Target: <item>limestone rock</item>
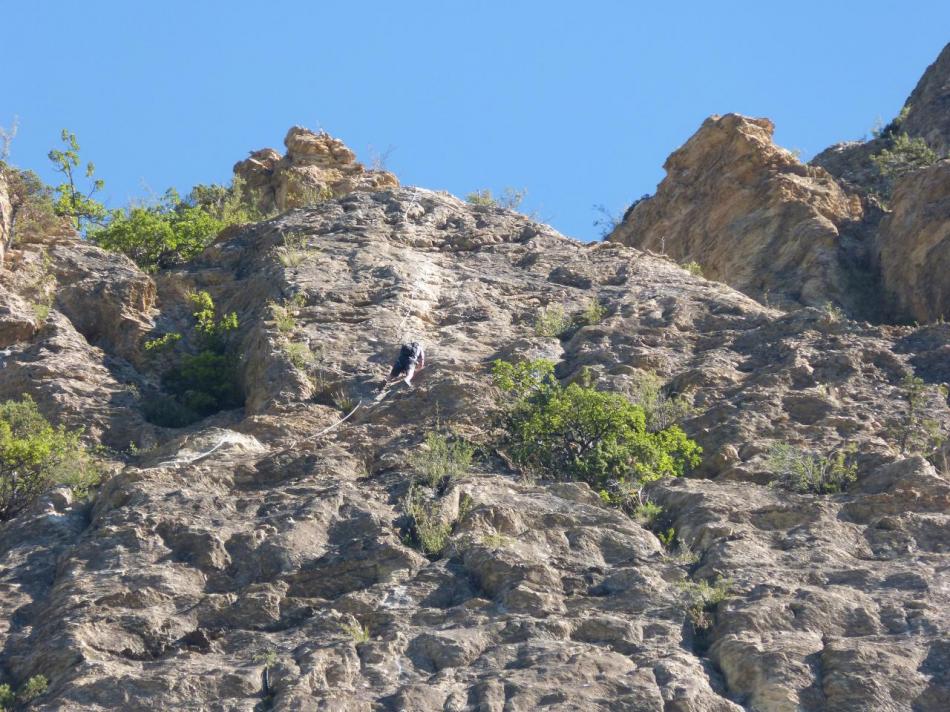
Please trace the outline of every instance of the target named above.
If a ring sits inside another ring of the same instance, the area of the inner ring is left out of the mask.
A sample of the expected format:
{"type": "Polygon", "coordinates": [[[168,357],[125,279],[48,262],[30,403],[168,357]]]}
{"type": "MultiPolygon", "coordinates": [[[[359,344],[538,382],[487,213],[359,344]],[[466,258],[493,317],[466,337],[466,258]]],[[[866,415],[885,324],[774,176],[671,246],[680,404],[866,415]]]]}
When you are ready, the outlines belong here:
{"type": "MultiPolygon", "coordinates": [[[[32,705],[42,711],[324,709],[701,711],[870,709],[943,712],[947,701],[950,481],[930,460],[894,450],[891,418],[905,412],[899,382],[910,369],[933,385],[945,379],[950,328],[871,326],[803,307],[785,314],[651,254],[613,242],[584,245],[516,213],[417,188],[351,193],[228,233],[191,263],[161,273],[148,315],[135,269],[73,243],[48,248],[55,279],[78,286],[74,303],[94,313],[123,313],[183,332],[191,322],[185,292],[207,288],[220,308],[238,314],[236,341],[247,405],[174,432],[144,424],[134,387],[154,386],[155,367],[119,353],[130,345],[113,333],[91,345],[78,314],[53,302],[45,321],[36,319],[31,305],[47,294],[32,272],[39,250],[23,250],[0,284],[1,399],[31,393],[47,415],[121,447],[135,439],[145,451],[113,457],[113,474],[87,502],[55,490],[0,530],[0,674],[14,686],[38,673],[48,677],[51,689],[32,705]],[[708,457],[689,477],[652,483],[643,495],[664,509],[651,530],[602,500],[586,483],[526,479],[491,450],[492,359],[550,357],[566,382],[584,372],[598,388],[631,393],[645,369],[694,403],[682,425],[708,457]],[[407,460],[434,427],[446,427],[484,446],[469,472],[428,493],[448,529],[444,553],[428,556],[411,546],[402,504],[416,475],[407,460]],[[819,496],[772,488],[765,454],[776,441],[823,453],[848,441],[859,448],[859,478],[845,493],[819,496]],[[558,304],[572,317],[594,298],[606,307],[605,318],[557,338],[538,337],[533,324],[540,308],[558,304]],[[424,340],[428,364],[412,383],[375,398],[401,340],[424,340]],[[709,628],[696,627],[695,608],[700,582],[724,581],[724,595],[702,611],[709,628]],[[277,328],[270,303],[287,304],[293,319],[277,328]],[[344,423],[340,394],[361,405],[344,423]],[[673,527],[678,544],[665,548],[655,534],[673,527]],[[293,255],[281,237],[297,234],[293,255]]],[[[932,393],[922,408],[946,432],[950,417],[946,400],[932,393]]]]}
{"type": "Polygon", "coordinates": [[[7,180],[3,170],[0,168],[0,266],[3,265],[6,250],[11,237],[12,221],[12,206],[8,190],[7,180]]]}
{"type": "Polygon", "coordinates": [[[842,231],[863,217],[860,201],[844,192],[826,171],[801,164],[791,153],[772,143],[773,123],[731,114],[707,119],[697,133],[669,157],[665,165],[667,174],[653,197],[639,202],[607,239],[665,254],[680,262],[697,261],[708,278],[720,280],[752,296],[779,304],[791,300],[815,306],[828,302],[850,303],[848,284],[839,261],[842,231]]]}
{"type": "Polygon", "coordinates": [[[932,166],[914,172],[902,178],[895,187],[889,212],[882,222],[876,238],[883,285],[894,297],[901,312],[920,322],[927,322],[950,318],[950,160],[944,160],[932,166]]]}
{"type": "Polygon", "coordinates": [[[296,125],[288,131],[284,141],[287,151],[283,158],[273,149],[264,149],[252,152],[250,157],[234,165],[234,173],[245,181],[246,188],[259,199],[259,205],[264,212],[281,211],[310,204],[356,191],[372,191],[398,187],[398,181],[393,174],[382,170],[368,170],[356,160],[355,154],[341,141],[324,132],[314,132],[296,125]]]}
{"type": "Polygon", "coordinates": [[[910,107],[907,118],[902,122],[901,129],[913,137],[920,137],[941,156],[950,155],[950,44],[946,44],[938,57],[927,69],[906,102],[910,107]]]}

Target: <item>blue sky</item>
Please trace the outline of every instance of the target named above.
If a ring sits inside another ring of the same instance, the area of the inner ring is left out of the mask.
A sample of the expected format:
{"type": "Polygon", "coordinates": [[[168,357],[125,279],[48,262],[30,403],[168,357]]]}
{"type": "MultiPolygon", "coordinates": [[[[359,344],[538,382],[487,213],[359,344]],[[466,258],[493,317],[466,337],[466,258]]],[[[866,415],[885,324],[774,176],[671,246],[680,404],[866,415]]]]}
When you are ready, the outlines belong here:
{"type": "Polygon", "coordinates": [[[19,116],[20,128],[10,160],[53,180],[46,156],[64,126],[78,134],[84,159],[95,161],[112,208],[154,191],[229,180],[231,166],[254,148],[281,147],[286,128],[294,124],[324,129],[346,141],[364,160],[393,146],[387,165],[405,183],[464,195],[479,188],[526,188],[525,211],[535,211],[565,234],[582,240],[596,237],[594,204],[617,211],[661,181],[663,160],[711,114],[733,111],[773,119],[778,142],[809,157],[829,144],[867,134],[875,120],[894,116],[924,70],[950,38],[950,2],[665,2],[400,2],[178,1],[37,1],[5,4],[3,11],[5,71],[0,93],[0,126],[19,116]]]}

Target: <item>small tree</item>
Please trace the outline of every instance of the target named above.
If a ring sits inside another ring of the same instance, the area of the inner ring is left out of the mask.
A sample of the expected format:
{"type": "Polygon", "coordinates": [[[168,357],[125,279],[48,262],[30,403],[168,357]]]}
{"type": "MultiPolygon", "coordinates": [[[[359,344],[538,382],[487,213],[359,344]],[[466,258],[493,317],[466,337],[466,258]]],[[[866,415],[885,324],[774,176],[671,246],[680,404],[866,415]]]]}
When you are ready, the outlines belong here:
{"type": "Polygon", "coordinates": [[[20,401],[8,400],[0,404],[0,520],[9,519],[28,506],[49,489],[59,484],[69,484],[77,494],[83,495],[98,480],[98,473],[80,442],[81,431],[69,431],[62,426],[55,428],[40,414],[34,401],[25,394],[20,401]]]}
{"type": "Polygon", "coordinates": [[[603,392],[573,383],[564,387],[554,378],[554,363],[541,359],[516,364],[496,360],[493,367],[494,383],[498,389],[507,450],[516,463],[555,478],[583,480],[598,490],[614,479],[641,483],[667,476],[681,476],[686,469],[699,463],[702,449],[674,424],[654,433],[647,429],[644,410],[619,394],[603,392]]]}
{"type": "Polygon", "coordinates": [[[899,416],[891,420],[888,429],[891,436],[895,438],[901,454],[914,453],[928,454],[941,445],[945,438],[939,420],[924,416],[931,397],[935,400],[948,397],[946,389],[943,385],[930,389],[922,379],[908,372],[902,380],[900,386],[900,395],[906,404],[906,410],[899,416]]]}
{"type": "Polygon", "coordinates": [[[61,139],[65,145],[65,150],[54,149],[49,152],[48,157],[54,164],[56,170],[64,176],[65,182],[55,187],[54,192],[58,196],[54,204],[56,214],[68,217],[73,223],[77,230],[82,231],[90,224],[102,224],[108,214],[105,206],[92,197],[95,193],[101,191],[104,186],[104,180],[94,178],[95,166],[91,161],[87,163],[85,169],[85,178],[91,181],[90,189],[84,193],[77,186],[77,176],[74,170],[80,166],[79,152],[80,148],[75,135],[64,128],[61,133],[61,139]]]}

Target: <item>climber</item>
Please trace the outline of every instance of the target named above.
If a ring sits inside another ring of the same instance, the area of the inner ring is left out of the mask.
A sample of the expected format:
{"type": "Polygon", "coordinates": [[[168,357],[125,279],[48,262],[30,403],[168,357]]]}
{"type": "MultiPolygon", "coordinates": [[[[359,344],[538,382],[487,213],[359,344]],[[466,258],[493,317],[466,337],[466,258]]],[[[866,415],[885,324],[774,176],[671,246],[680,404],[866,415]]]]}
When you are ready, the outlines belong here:
{"type": "Polygon", "coordinates": [[[402,345],[397,359],[392,368],[384,388],[389,386],[399,380],[404,380],[407,385],[412,386],[411,382],[416,370],[422,370],[425,366],[425,356],[423,348],[420,342],[414,341],[410,343],[402,345]]]}

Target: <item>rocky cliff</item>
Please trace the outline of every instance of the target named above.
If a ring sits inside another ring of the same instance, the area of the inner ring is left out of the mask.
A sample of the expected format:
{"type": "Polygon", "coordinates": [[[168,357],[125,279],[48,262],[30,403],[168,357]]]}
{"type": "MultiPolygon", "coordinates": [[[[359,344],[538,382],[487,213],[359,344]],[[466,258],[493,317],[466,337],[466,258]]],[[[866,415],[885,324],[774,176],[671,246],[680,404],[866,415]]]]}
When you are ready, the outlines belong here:
{"type": "MultiPolygon", "coordinates": [[[[950,480],[925,458],[896,452],[888,419],[906,408],[900,384],[908,370],[934,385],[949,379],[950,328],[868,326],[808,307],[785,314],[647,253],[615,243],[582,245],[512,212],[419,189],[351,193],[230,233],[194,262],[150,279],[126,260],[80,242],[17,248],[3,286],[4,367],[0,371],[0,398],[30,392],[50,418],[85,425],[90,438],[138,450],[110,461],[113,474],[88,502],[58,489],[0,529],[0,672],[12,684],[43,673],[51,684],[31,710],[529,710],[945,710],[950,699],[948,628],[950,480]],[[659,481],[647,490],[680,543],[670,546],[581,483],[525,480],[490,448],[492,393],[487,371],[492,358],[550,357],[564,380],[583,376],[601,388],[624,392],[647,370],[695,404],[683,427],[705,448],[704,463],[687,479],[659,481]],[[137,398],[156,376],[139,345],[144,334],[187,323],[186,292],[206,288],[223,309],[237,312],[246,409],[224,412],[180,431],[144,423],[137,398]],[[442,556],[426,556],[406,542],[402,504],[414,475],[406,460],[438,422],[484,446],[472,469],[433,495],[451,532],[442,556]],[[842,495],[804,495],[770,487],[764,453],[777,441],[825,451],[848,441],[859,448],[858,480],[842,495]],[[430,364],[409,387],[374,399],[400,340],[423,339],[430,364]],[[560,304],[571,314],[593,298],[606,307],[604,319],[560,338],[537,336],[534,324],[539,308],[560,304]],[[697,626],[690,614],[708,584],[726,580],[724,596],[707,606],[708,627],[697,626]],[[277,328],[269,302],[295,304],[292,327],[277,328]],[[343,424],[340,393],[359,408],[343,424]],[[52,295],[45,321],[30,308],[52,295]]],[[[925,407],[946,426],[948,405],[936,396],[925,407]]],[[[822,175],[802,168],[800,177],[821,186],[822,175]]]]}
{"type": "Polygon", "coordinates": [[[709,278],[724,281],[752,296],[779,304],[793,300],[815,307],[831,300],[838,304],[850,300],[854,290],[837,258],[844,232],[853,231],[863,216],[861,201],[845,192],[825,170],[801,164],[794,155],[772,143],[773,123],[732,114],[708,119],[694,136],[670,156],[664,167],[667,175],[654,196],[638,203],[607,239],[665,254],[678,261],[697,261],[709,278]]]}
{"type": "Polygon", "coordinates": [[[947,153],[950,92],[950,44],[911,92],[902,114],[870,141],[838,144],[817,155],[807,166],[772,141],[772,124],[767,120],[732,115],[712,117],[666,161],[666,176],[654,195],[636,203],[606,239],[665,254],[680,262],[696,262],[710,278],[721,280],[757,299],[779,306],[829,304],[857,318],[880,322],[899,320],[931,321],[950,316],[950,305],[943,294],[948,281],[942,266],[950,256],[950,243],[938,226],[948,220],[947,193],[939,178],[941,170],[929,165],[947,153]],[[917,142],[898,156],[899,170],[885,174],[876,160],[886,151],[894,151],[898,137],[917,142]],[[925,182],[924,198],[915,196],[925,182]]]}

